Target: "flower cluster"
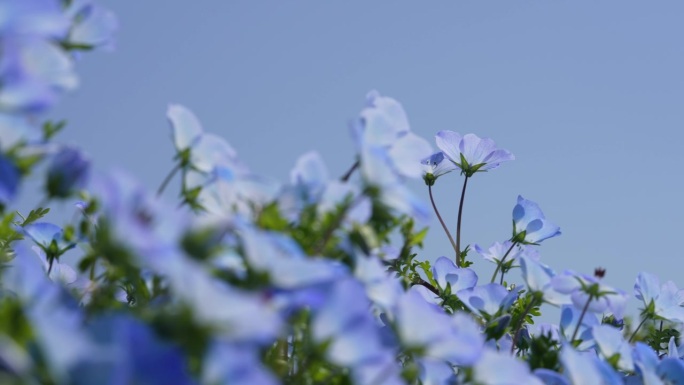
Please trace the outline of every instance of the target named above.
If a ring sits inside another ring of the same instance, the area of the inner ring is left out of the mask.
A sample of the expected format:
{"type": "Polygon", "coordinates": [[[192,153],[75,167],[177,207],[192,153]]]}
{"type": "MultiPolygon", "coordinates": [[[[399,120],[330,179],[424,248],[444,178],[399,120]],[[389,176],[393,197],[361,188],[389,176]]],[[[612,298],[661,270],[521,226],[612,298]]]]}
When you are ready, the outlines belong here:
{"type": "Polygon", "coordinates": [[[192,110],[176,103],[166,111],[176,151],[171,171],[154,194],[125,172],[95,173],[80,148],[59,144],[54,137],[65,123],[44,122],[42,131],[33,126],[37,113],[50,107],[58,96],[76,86],[73,67],[79,51],[111,47],[116,21],[112,14],[87,0],[0,0],[0,213],[0,384],[359,384],[363,385],[650,384],[684,384],[684,349],[680,338],[684,323],[684,292],[648,273],[638,275],[633,294],[643,307],[638,321],[624,316],[630,294],[605,283],[606,271],[598,268],[592,276],[571,271],[557,273],[542,262],[539,245],[561,233],[534,202],[519,196],[512,206],[512,232],[486,248],[473,244],[473,250],[495,266],[491,280],[482,279],[471,267],[470,246],[461,247],[462,216],[468,180],[515,158],[508,150],[498,149],[492,140],[443,130],[436,135],[436,154],[429,142],[412,133],[404,108],[394,99],[372,91],[351,127],[357,162],[343,175],[335,179],[318,152],[307,152],[296,161],[288,180],[281,183],[251,172],[227,140],[206,131],[192,110]],[[433,208],[454,250],[454,256],[419,256],[427,228],[420,227],[430,219],[429,206],[406,186],[406,180],[423,176],[433,208]],[[13,208],[19,190],[31,171],[44,179],[44,203],[59,200],[73,203],[75,214],[70,221],[60,221],[42,204],[24,215],[13,208]],[[448,228],[431,193],[438,179],[457,169],[463,179],[455,234],[448,228]],[[560,308],[558,323],[534,323],[544,305],[560,308]],[[162,198],[166,187],[179,174],[180,194],[170,202],[162,198]]]}

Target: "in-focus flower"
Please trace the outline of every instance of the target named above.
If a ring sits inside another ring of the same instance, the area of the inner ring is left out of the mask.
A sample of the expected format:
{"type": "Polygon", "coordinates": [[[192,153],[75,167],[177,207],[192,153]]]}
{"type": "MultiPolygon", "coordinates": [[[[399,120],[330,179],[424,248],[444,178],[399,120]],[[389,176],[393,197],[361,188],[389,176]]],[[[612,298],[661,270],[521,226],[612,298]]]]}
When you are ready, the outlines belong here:
{"type": "Polygon", "coordinates": [[[523,198],[522,196],[518,196],[517,203],[513,210],[513,241],[518,243],[527,244],[537,244],[544,240],[561,234],[560,228],[547,220],[537,203],[523,198]]]}
{"type": "Polygon", "coordinates": [[[684,322],[684,292],[683,290],[678,289],[674,282],[668,281],[661,286],[658,279],[655,275],[645,272],[641,272],[638,276],[634,288],[635,297],[644,303],[644,310],[651,316],[676,322],[684,322]]]}
{"type": "Polygon", "coordinates": [[[90,166],[90,162],[79,149],[72,147],[64,147],[55,155],[47,172],[47,181],[46,188],[50,197],[56,197],[63,198],[67,197],[85,186],[88,180],[90,166]]]}
{"type": "Polygon", "coordinates": [[[463,136],[453,131],[445,130],[438,132],[436,136],[436,143],[439,148],[449,160],[455,164],[467,177],[471,177],[477,172],[484,172],[498,167],[503,162],[516,159],[511,153],[506,150],[496,148],[494,141],[488,138],[480,138],[474,134],[467,134],[463,136]]]}
{"type": "Polygon", "coordinates": [[[427,186],[433,186],[437,178],[456,169],[456,165],[445,157],[444,153],[440,151],[421,161],[423,168],[423,178],[427,186]]]}
{"type": "Polygon", "coordinates": [[[461,290],[472,288],[476,286],[478,279],[477,275],[474,270],[467,268],[458,268],[451,259],[442,256],[436,260],[432,268],[433,276],[441,291],[445,291],[449,285],[450,289],[450,293],[455,293],[461,290]]]}

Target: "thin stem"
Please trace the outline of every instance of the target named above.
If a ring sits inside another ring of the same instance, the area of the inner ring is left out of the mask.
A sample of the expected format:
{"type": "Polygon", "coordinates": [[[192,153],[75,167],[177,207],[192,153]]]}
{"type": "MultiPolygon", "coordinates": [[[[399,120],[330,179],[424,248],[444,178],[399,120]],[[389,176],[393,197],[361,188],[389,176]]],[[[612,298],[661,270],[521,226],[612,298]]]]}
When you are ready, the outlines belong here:
{"type": "Polygon", "coordinates": [[[433,196],[432,190],[432,186],[428,186],[429,195],[432,206],[435,212],[437,217],[443,228],[452,246],[456,252],[457,266],[459,261],[458,254],[458,248],[452,237],[448,228],[442,218],[435,203],[433,196]]]}
{"type": "Polygon", "coordinates": [[[574,342],[579,330],[581,324],[589,306],[590,302],[592,301],[593,297],[594,296],[590,295],[583,309],[571,339],[571,342],[574,342]]]}
{"type": "MultiPolygon", "coordinates": [[[[493,284],[499,271],[500,269],[501,271],[502,266],[505,261],[505,260],[512,250],[517,244],[516,242],[513,242],[509,249],[507,251],[497,265],[497,266],[493,274],[490,282],[493,284]]],[[[502,281],[503,279],[503,274],[502,276],[502,281]]]]}
{"type": "Polygon", "coordinates": [[[181,169],[180,163],[173,168],[165,178],[157,191],[157,197],[161,196],[161,195],[166,188],[168,184],[175,174],[181,169]]]}
{"type": "Polygon", "coordinates": [[[629,340],[629,343],[631,343],[634,339],[636,337],[637,333],[639,330],[650,317],[646,316],[647,317],[644,317],[635,330],[631,336],[629,340]]]}
{"type": "Polygon", "coordinates": [[[344,219],[349,211],[360,202],[363,195],[358,195],[355,200],[349,203],[346,207],[342,208],[342,210],[334,219],[332,224],[328,227],[318,243],[314,249],[311,255],[315,256],[319,254],[324,251],[328,243],[331,239],[335,231],[341,226],[344,219]]]}
{"type": "Polygon", "coordinates": [[[512,342],[511,350],[511,354],[513,354],[523,326],[524,320],[527,315],[535,305],[537,301],[535,296],[530,302],[523,312],[520,319],[517,324],[512,342]]]}
{"type": "Polygon", "coordinates": [[[357,160],[351,167],[340,179],[343,182],[347,182],[353,173],[360,165],[360,161],[357,160]]]}
{"type": "Polygon", "coordinates": [[[460,250],[461,230],[462,216],[464,200],[467,184],[469,177],[466,175],[464,179],[464,182],[461,194],[458,212],[457,226],[456,235],[456,263],[457,267],[460,267],[461,252],[460,250]]]}

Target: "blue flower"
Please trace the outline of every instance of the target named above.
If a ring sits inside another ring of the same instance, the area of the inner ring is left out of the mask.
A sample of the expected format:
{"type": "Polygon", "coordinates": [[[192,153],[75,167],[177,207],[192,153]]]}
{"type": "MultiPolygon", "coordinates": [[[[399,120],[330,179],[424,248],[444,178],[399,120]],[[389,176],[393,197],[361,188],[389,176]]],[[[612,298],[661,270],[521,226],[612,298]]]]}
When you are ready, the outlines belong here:
{"type": "Polygon", "coordinates": [[[421,161],[421,165],[423,166],[423,178],[426,184],[426,185],[433,186],[437,178],[456,169],[456,166],[445,157],[444,153],[440,151],[421,161]]]}
{"type": "Polygon", "coordinates": [[[77,190],[82,189],[87,184],[90,168],[90,162],[79,149],[71,147],[63,147],[53,158],[47,172],[47,183],[46,188],[50,196],[64,198],[72,194],[77,190]]]}
{"type": "Polygon", "coordinates": [[[98,48],[109,50],[113,49],[114,45],[114,34],[118,28],[118,21],[114,13],[96,4],[89,0],[77,0],[72,2],[66,13],[72,20],[73,24],[66,39],[67,45],[75,48],[88,50],[98,48]]]}
{"type": "Polygon", "coordinates": [[[455,293],[458,291],[475,287],[477,283],[478,279],[477,275],[474,270],[467,268],[458,268],[452,260],[443,256],[436,260],[432,268],[433,276],[439,287],[443,292],[449,285],[451,293],[455,293]]]}
{"type": "Polygon", "coordinates": [[[517,203],[513,210],[513,223],[514,227],[512,240],[517,243],[530,244],[537,244],[544,240],[561,234],[560,228],[547,220],[539,207],[535,202],[525,199],[521,196],[518,196],[517,203]]]}
{"type": "Polygon", "coordinates": [[[561,274],[554,276],[551,282],[552,287],[557,291],[563,294],[569,294],[572,301],[575,306],[580,309],[587,306],[587,311],[597,313],[601,313],[609,309],[616,318],[621,318],[624,313],[628,296],[624,291],[609,286],[604,284],[592,276],[587,276],[570,271],[566,271],[561,274]]]}
{"type": "Polygon", "coordinates": [[[644,309],[654,314],[651,315],[664,319],[677,322],[684,322],[684,308],[680,306],[684,303],[684,292],[678,289],[673,281],[668,281],[661,286],[658,279],[655,275],[645,272],[641,272],[638,276],[634,288],[635,297],[644,303],[644,309]]]}
{"type": "Polygon", "coordinates": [[[8,204],[13,200],[18,190],[20,179],[20,175],[19,171],[13,162],[12,162],[0,153],[0,207],[8,204]]]}
{"type": "Polygon", "coordinates": [[[515,384],[538,385],[543,385],[542,381],[531,373],[530,369],[526,363],[521,361],[507,352],[500,352],[490,349],[485,349],[481,358],[473,367],[474,372],[473,377],[475,383],[485,385],[502,385],[515,384]]]}
{"type": "Polygon", "coordinates": [[[488,284],[458,291],[456,294],[461,301],[474,313],[486,317],[493,317],[503,311],[507,310],[517,298],[519,288],[509,291],[501,285],[494,283],[488,284]]]}
{"type": "Polygon", "coordinates": [[[516,159],[511,153],[506,150],[496,148],[494,141],[488,138],[482,139],[473,134],[467,134],[463,136],[453,131],[444,130],[437,133],[436,138],[436,144],[444,154],[454,164],[468,177],[472,176],[477,172],[484,172],[498,167],[503,162],[516,159]]]}

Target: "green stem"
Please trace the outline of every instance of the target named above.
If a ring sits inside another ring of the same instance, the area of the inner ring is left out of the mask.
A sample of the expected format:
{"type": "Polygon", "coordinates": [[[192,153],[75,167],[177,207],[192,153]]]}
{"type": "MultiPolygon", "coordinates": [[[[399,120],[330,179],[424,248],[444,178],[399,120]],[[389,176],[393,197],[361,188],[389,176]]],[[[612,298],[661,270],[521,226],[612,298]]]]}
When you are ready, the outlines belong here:
{"type": "Polygon", "coordinates": [[[632,343],[637,334],[637,333],[647,320],[651,318],[649,316],[645,316],[639,324],[631,336],[629,340],[629,343],[632,343]]]}
{"type": "Polygon", "coordinates": [[[462,216],[464,200],[467,184],[469,177],[466,175],[464,179],[464,182],[461,194],[458,212],[457,226],[456,235],[456,263],[457,267],[460,267],[461,253],[460,248],[461,234],[461,230],[462,216]]]}
{"type": "MultiPolygon", "coordinates": [[[[517,244],[516,242],[512,242],[512,244],[497,265],[497,266],[492,276],[490,283],[494,283],[495,280],[498,273],[502,268],[502,266],[508,256],[512,250],[517,244]]],[[[502,272],[502,281],[503,279],[503,270],[502,272]]]]}
{"type": "Polygon", "coordinates": [[[571,342],[574,342],[579,330],[581,324],[589,306],[590,302],[592,301],[593,297],[594,296],[590,295],[583,309],[571,339],[571,342]]]}
{"type": "Polygon", "coordinates": [[[169,173],[165,178],[157,191],[157,197],[161,196],[161,195],[166,188],[168,184],[175,174],[179,171],[181,167],[178,163],[169,173]]]}
{"type": "Polygon", "coordinates": [[[448,228],[442,218],[435,203],[433,196],[432,190],[432,186],[428,186],[429,195],[432,206],[435,212],[437,217],[443,228],[450,242],[456,253],[456,257],[457,265],[458,266],[459,259],[458,248],[452,237],[448,228]]]}

